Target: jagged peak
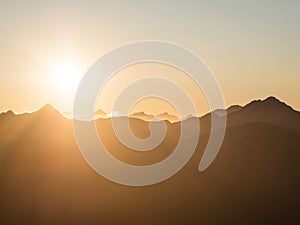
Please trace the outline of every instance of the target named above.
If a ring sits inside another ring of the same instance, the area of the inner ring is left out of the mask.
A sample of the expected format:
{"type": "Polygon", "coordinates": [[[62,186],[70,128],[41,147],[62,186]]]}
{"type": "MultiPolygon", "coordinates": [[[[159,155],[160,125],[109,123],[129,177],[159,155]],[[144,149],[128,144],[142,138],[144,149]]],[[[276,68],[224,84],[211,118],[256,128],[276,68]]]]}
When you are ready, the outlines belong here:
{"type": "Polygon", "coordinates": [[[38,111],[58,111],[55,107],[48,103],[46,104],[39,109],[38,111]]]}
{"type": "Polygon", "coordinates": [[[273,96],[270,96],[262,100],[261,99],[252,101],[246,105],[245,104],[244,109],[256,108],[257,109],[263,108],[266,109],[286,109],[295,111],[292,107],[288,105],[284,102],[283,102],[277,98],[273,96]]]}
{"type": "Polygon", "coordinates": [[[170,114],[167,112],[163,112],[154,116],[157,116],[155,117],[164,116],[168,116],[176,118],[175,117],[177,118],[177,116],[170,114]]]}
{"type": "Polygon", "coordinates": [[[268,102],[277,102],[282,103],[282,101],[281,101],[277,98],[273,96],[270,96],[265,99],[261,101],[268,102]]]}
{"type": "Polygon", "coordinates": [[[60,111],[50,104],[46,104],[43,106],[38,110],[33,113],[33,114],[42,115],[54,115],[64,117],[60,112],[60,111]]]}
{"type": "Polygon", "coordinates": [[[133,116],[136,115],[142,115],[151,116],[153,115],[148,114],[143,111],[138,111],[140,112],[135,112],[129,115],[133,116]]]}
{"type": "Polygon", "coordinates": [[[15,116],[16,114],[11,110],[6,110],[8,111],[1,112],[0,115],[1,116],[15,116]]]}

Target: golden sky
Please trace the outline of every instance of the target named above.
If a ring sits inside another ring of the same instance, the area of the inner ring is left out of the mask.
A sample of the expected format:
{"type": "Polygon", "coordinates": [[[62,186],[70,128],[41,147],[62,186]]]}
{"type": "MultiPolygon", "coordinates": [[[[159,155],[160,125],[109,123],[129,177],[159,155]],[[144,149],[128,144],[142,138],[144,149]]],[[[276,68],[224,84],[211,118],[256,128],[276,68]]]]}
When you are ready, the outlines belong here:
{"type": "MultiPolygon", "coordinates": [[[[190,49],[201,57],[209,66],[216,76],[224,93],[226,105],[239,104],[243,105],[253,99],[274,95],[300,111],[300,65],[299,61],[300,57],[300,2],[295,0],[279,1],[264,0],[242,1],[140,1],[87,1],[83,0],[73,1],[52,1],[48,0],[18,1],[0,1],[0,111],[11,109],[17,112],[36,110],[46,103],[50,103],[63,112],[72,110],[72,104],[77,85],[85,71],[101,56],[113,48],[129,42],[148,39],[162,40],[177,43],[190,49]]],[[[186,80],[179,78],[178,72],[171,68],[164,68],[149,64],[126,69],[122,72],[128,74],[128,82],[133,77],[156,73],[163,76],[172,77],[187,86],[189,91],[195,100],[200,114],[207,112],[207,106],[201,92],[190,86],[186,80]]],[[[149,107],[145,104],[136,110],[144,108],[147,113],[165,111],[164,107],[149,107]]],[[[113,94],[119,88],[117,84],[113,84],[106,91],[113,94]]],[[[99,103],[98,107],[109,111],[109,103],[99,103]]]]}

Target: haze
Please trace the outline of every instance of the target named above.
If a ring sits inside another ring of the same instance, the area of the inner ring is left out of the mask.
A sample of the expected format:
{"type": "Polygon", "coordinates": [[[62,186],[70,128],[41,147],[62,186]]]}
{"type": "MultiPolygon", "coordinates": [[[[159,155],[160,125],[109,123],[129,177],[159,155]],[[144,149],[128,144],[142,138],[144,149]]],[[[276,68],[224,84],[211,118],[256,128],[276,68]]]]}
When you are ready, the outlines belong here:
{"type": "MultiPolygon", "coordinates": [[[[0,111],[11,109],[17,112],[36,110],[46,103],[50,103],[63,112],[71,110],[76,86],[85,70],[100,56],[111,49],[127,42],[149,39],[163,40],[177,43],[190,49],[203,58],[213,71],[218,79],[223,90],[227,106],[235,104],[244,104],[252,99],[275,95],[295,108],[300,109],[299,95],[300,47],[298,42],[300,38],[300,1],[257,1],[162,1],[49,1],[0,1],[0,58],[1,64],[0,71],[1,75],[0,90],[0,111]],[[61,84],[68,88],[60,89],[61,84]],[[72,73],[72,77],[68,77],[67,73],[72,73]]],[[[199,103],[199,114],[204,113],[208,110],[199,103]]],[[[98,105],[108,112],[109,106],[105,105],[98,105]]],[[[155,114],[163,109],[153,109],[155,114]]]]}

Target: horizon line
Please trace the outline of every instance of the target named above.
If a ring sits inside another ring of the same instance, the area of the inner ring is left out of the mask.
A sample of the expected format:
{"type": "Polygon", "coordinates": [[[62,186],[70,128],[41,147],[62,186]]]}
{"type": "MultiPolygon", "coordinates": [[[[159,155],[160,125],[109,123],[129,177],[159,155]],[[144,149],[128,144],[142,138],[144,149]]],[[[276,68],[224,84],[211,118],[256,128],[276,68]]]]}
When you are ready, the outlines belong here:
{"type": "MultiPolygon", "coordinates": [[[[95,120],[98,119],[107,119],[114,118],[129,117],[143,120],[143,119],[132,116],[131,115],[138,113],[142,113],[146,116],[152,116],[155,118],[160,118],[156,116],[158,116],[164,114],[166,114],[171,117],[177,117],[178,121],[182,121],[188,118],[194,117],[195,118],[200,118],[205,116],[213,112],[220,110],[227,110],[232,107],[241,107],[243,108],[252,103],[261,101],[261,102],[265,101],[269,99],[274,99],[285,105],[289,107],[295,111],[300,113],[300,110],[296,109],[290,105],[285,102],[282,101],[278,98],[274,96],[270,95],[270,96],[264,98],[254,99],[251,100],[247,103],[243,105],[235,104],[231,105],[224,109],[218,109],[211,111],[209,111],[201,115],[196,115],[188,114],[181,119],[181,120],[175,115],[169,114],[169,113],[165,111],[157,114],[148,114],[143,111],[140,111],[134,112],[128,115],[123,115],[121,114],[117,116],[110,116],[108,115],[113,113],[104,113],[107,115],[99,116],[98,118],[94,118],[95,120]]],[[[3,114],[11,112],[15,115],[17,115],[32,114],[40,111],[46,107],[52,108],[56,111],[62,116],[67,119],[72,120],[73,118],[66,115],[67,114],[73,112],[61,112],[58,108],[51,104],[47,103],[38,109],[34,111],[24,111],[19,113],[9,109],[4,111],[0,112],[0,115],[3,114]]],[[[94,116],[96,117],[96,112],[100,110],[104,112],[102,109],[96,109],[93,115],[94,116]]]]}

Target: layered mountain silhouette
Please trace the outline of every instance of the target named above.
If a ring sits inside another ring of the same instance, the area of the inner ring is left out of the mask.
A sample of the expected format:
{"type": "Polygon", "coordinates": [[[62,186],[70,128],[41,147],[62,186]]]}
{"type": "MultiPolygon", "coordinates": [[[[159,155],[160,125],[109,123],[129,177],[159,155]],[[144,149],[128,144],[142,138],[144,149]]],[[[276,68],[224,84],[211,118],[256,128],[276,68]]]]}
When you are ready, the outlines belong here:
{"type": "Polygon", "coordinates": [[[242,109],[243,107],[238,105],[234,105],[232,106],[227,109],[220,109],[215,111],[214,113],[215,113],[220,116],[222,116],[227,115],[231,113],[236,112],[242,109]]]}
{"type": "Polygon", "coordinates": [[[274,97],[270,97],[262,101],[260,100],[254,101],[248,104],[240,110],[229,115],[228,121],[232,125],[239,125],[244,123],[255,122],[267,122],[281,127],[299,129],[300,125],[300,113],[296,111],[291,107],[287,105],[274,97]]]}
{"type": "MultiPolygon", "coordinates": [[[[243,107],[239,106],[230,107],[226,110],[219,110],[212,112],[221,117],[227,114],[228,121],[225,139],[219,154],[210,167],[201,174],[197,169],[209,137],[211,112],[201,118],[189,117],[183,123],[192,121],[201,125],[201,132],[198,145],[192,158],[182,170],[170,179],[158,184],[140,188],[123,186],[111,182],[96,174],[85,162],[78,149],[73,134],[72,121],[67,119],[51,106],[47,105],[37,112],[17,115],[10,111],[0,114],[0,224],[61,224],[65,225],[98,224],[203,224],[208,225],[241,224],[250,225],[300,224],[299,206],[300,202],[300,141],[300,113],[274,97],[254,101],[243,107]]],[[[136,165],[147,165],[162,160],[171,154],[177,143],[180,133],[180,122],[167,123],[167,134],[165,140],[155,149],[146,153],[133,151],[127,148],[115,137],[111,123],[111,118],[96,120],[99,136],[115,158],[136,165]]],[[[149,121],[130,117],[129,121],[134,134],[142,139],[150,136],[149,121]]],[[[125,118],[116,118],[120,124],[125,123],[125,118]]]]}
{"type": "Polygon", "coordinates": [[[179,120],[177,116],[171,115],[166,112],[160,114],[154,115],[150,115],[143,112],[138,112],[130,115],[131,116],[129,117],[136,118],[149,122],[155,119],[159,119],[168,121],[172,123],[174,122],[178,122],[179,120]]]}
{"type": "Polygon", "coordinates": [[[153,120],[154,118],[154,116],[149,114],[147,114],[143,112],[135,112],[137,113],[132,113],[130,116],[130,117],[135,118],[137,118],[148,122],[153,120]]]}
{"type": "MultiPolygon", "coordinates": [[[[178,122],[179,120],[177,116],[171,115],[166,112],[155,115],[145,114],[147,113],[140,111],[142,112],[136,112],[129,115],[129,117],[143,120],[147,122],[149,122],[155,119],[165,120],[173,123],[174,122],[178,122]]],[[[93,118],[96,119],[105,119],[113,116],[114,117],[123,117],[126,115],[110,115],[113,113],[107,113],[101,109],[94,111],[93,118]]],[[[72,113],[65,113],[66,116],[72,118],[72,113]]],[[[92,115],[87,115],[86,117],[90,117],[92,115]]],[[[83,115],[82,118],[86,118],[83,115]]]]}

